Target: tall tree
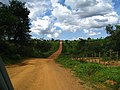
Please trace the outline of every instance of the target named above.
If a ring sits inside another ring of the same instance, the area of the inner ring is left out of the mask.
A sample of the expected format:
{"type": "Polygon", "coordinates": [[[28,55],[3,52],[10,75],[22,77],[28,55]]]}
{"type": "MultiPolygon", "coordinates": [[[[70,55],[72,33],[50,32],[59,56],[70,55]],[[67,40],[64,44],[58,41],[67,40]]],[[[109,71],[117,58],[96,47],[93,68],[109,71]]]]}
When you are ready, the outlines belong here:
{"type": "Polygon", "coordinates": [[[21,44],[25,44],[30,38],[29,22],[29,18],[28,16],[30,12],[29,11],[25,6],[25,5],[26,4],[16,0],[11,0],[9,5],[7,5],[0,3],[0,40],[14,40],[15,43],[21,44]]]}
{"type": "Polygon", "coordinates": [[[116,26],[109,25],[107,26],[106,27],[106,31],[110,34],[109,38],[111,42],[112,46],[112,49],[116,50],[114,51],[119,51],[120,53],[120,46],[119,48],[120,44],[120,25],[114,25],[116,26]],[[115,29],[112,28],[115,27],[115,29]]]}
{"type": "Polygon", "coordinates": [[[30,30],[29,23],[29,17],[28,16],[30,12],[25,6],[25,3],[19,2],[21,1],[13,0],[9,2],[11,3],[10,4],[9,8],[11,12],[14,16],[18,18],[18,21],[16,22],[16,26],[14,26],[14,41],[21,44],[26,43],[30,38],[30,33],[29,35],[30,31],[29,28],[30,30]]]}
{"type": "Polygon", "coordinates": [[[0,8],[0,39],[3,40],[10,40],[12,38],[13,34],[13,27],[15,24],[17,20],[17,19],[10,11],[8,6],[1,3],[0,8]]]}

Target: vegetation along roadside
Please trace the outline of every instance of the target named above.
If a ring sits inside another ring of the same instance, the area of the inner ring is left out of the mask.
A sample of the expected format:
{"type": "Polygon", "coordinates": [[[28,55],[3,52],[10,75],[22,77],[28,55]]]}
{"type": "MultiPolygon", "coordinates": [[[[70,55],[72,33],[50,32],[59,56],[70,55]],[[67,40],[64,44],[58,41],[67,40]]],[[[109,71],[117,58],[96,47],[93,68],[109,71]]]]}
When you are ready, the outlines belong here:
{"type": "Polygon", "coordinates": [[[86,83],[90,84],[92,87],[98,90],[98,89],[103,90],[119,90],[120,88],[120,67],[113,67],[111,66],[107,67],[103,65],[93,63],[89,63],[81,61],[76,60],[72,60],[69,56],[61,55],[56,61],[56,62],[61,64],[66,68],[70,68],[73,72],[74,70],[75,75],[77,76],[86,83]]]}

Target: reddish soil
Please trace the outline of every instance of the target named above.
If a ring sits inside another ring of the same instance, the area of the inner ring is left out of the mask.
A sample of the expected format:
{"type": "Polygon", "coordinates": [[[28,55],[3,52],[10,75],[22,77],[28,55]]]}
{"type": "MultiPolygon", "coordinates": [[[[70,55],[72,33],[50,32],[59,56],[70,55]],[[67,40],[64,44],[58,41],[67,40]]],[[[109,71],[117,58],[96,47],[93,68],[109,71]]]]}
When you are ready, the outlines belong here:
{"type": "Polygon", "coordinates": [[[60,46],[58,50],[58,51],[53,54],[48,58],[47,59],[41,58],[34,58],[29,60],[25,60],[25,61],[19,64],[14,65],[6,66],[11,79],[15,90],[85,90],[85,88],[83,86],[81,81],[77,78],[68,70],[61,67],[59,66],[61,65],[56,64],[54,60],[55,59],[59,56],[62,50],[62,42],[60,42],[60,46]]]}

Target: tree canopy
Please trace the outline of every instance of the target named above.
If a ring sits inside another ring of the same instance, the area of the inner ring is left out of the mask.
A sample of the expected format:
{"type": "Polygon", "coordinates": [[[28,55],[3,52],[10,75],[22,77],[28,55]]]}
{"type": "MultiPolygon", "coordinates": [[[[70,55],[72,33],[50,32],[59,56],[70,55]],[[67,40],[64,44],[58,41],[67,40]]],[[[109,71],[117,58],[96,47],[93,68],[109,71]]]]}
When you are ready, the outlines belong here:
{"type": "Polygon", "coordinates": [[[9,5],[6,5],[1,3],[0,6],[0,40],[7,40],[9,41],[14,40],[15,43],[23,44],[23,43],[27,42],[30,38],[29,21],[29,17],[28,16],[30,12],[25,6],[25,3],[19,2],[21,1],[13,0],[9,2],[9,5]]]}
{"type": "Polygon", "coordinates": [[[111,43],[112,47],[111,48],[116,51],[120,52],[120,46],[119,48],[120,44],[120,25],[114,25],[116,26],[109,25],[107,26],[106,27],[106,31],[109,35],[110,33],[109,39],[111,43]],[[113,27],[114,27],[114,28],[113,29],[113,27]]]}

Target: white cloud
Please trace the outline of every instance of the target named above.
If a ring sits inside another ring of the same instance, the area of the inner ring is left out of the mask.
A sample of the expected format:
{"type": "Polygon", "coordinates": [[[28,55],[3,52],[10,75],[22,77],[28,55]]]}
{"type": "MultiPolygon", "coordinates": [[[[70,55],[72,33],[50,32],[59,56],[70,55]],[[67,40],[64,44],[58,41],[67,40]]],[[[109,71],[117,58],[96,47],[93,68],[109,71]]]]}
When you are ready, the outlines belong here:
{"type": "Polygon", "coordinates": [[[76,37],[78,38],[74,37],[70,40],[76,40],[83,39],[87,39],[83,37],[76,37]]]}
{"type": "Polygon", "coordinates": [[[41,34],[45,35],[49,38],[56,38],[60,35],[58,34],[61,33],[61,30],[59,30],[54,26],[53,19],[51,17],[45,16],[42,18],[37,18],[37,20],[32,21],[31,24],[32,24],[31,29],[32,33],[39,35],[41,34]]]}
{"type": "Polygon", "coordinates": [[[52,35],[51,34],[47,34],[48,39],[49,38],[52,38],[52,35]]]}
{"type": "Polygon", "coordinates": [[[71,7],[73,9],[71,10],[66,7],[67,6],[62,6],[62,5],[58,3],[56,4],[56,8],[53,9],[52,14],[56,17],[58,22],[54,23],[56,24],[54,25],[59,27],[63,30],[72,31],[70,32],[75,32],[77,30],[82,30],[86,29],[90,31],[90,34],[88,35],[92,35],[101,34],[99,33],[94,33],[94,29],[97,28],[99,29],[100,28],[104,27],[109,24],[116,24],[118,21],[118,16],[116,12],[114,10],[112,4],[112,0],[66,0],[65,3],[66,5],[71,7]]]}
{"type": "Polygon", "coordinates": [[[53,9],[52,14],[53,15],[57,18],[59,22],[65,21],[64,20],[68,15],[70,15],[71,11],[65,6],[61,5],[62,4],[57,3],[55,8],[53,9]]]}
{"type": "Polygon", "coordinates": [[[56,37],[60,36],[58,35],[60,34],[56,32],[54,35],[56,37]]]}
{"type": "Polygon", "coordinates": [[[56,7],[58,2],[60,1],[58,0],[51,0],[52,6],[53,7],[55,8],[56,7]]]}
{"type": "Polygon", "coordinates": [[[100,32],[97,33],[93,31],[89,31],[88,35],[91,36],[93,36],[101,34],[100,32]]]}
{"type": "MultiPolygon", "coordinates": [[[[58,4],[59,0],[20,0],[26,2],[26,7],[30,10],[30,14],[29,17],[31,20],[31,25],[32,23],[31,29],[32,33],[38,34],[47,34],[47,37],[50,38],[54,37],[58,37],[61,32],[64,31],[76,32],[77,30],[81,30],[85,33],[90,36],[101,34],[100,32],[96,32],[96,29],[99,29],[104,27],[109,24],[115,24],[117,23],[119,18],[117,13],[115,11],[113,5],[112,0],[65,0],[65,4],[64,6],[59,3],[58,4]],[[50,14],[46,15],[47,12],[48,14],[48,10],[50,14]],[[69,9],[68,7],[69,5],[69,9]],[[60,29],[62,30],[59,30],[60,29]]],[[[6,3],[5,0],[1,0],[1,1],[6,3]]]]}
{"type": "Polygon", "coordinates": [[[31,24],[32,24],[31,29],[34,34],[34,30],[35,32],[38,31],[40,31],[37,33],[42,34],[48,34],[53,33],[52,27],[53,29],[52,25],[53,27],[52,22],[52,21],[50,17],[46,16],[45,15],[42,19],[38,18],[37,19],[37,20],[32,21],[31,24]]]}
{"type": "Polygon", "coordinates": [[[85,29],[84,28],[84,32],[87,33],[90,31],[85,29]]]}
{"type": "Polygon", "coordinates": [[[30,10],[30,14],[29,15],[30,19],[34,20],[38,17],[39,17],[43,15],[47,12],[47,10],[51,8],[50,5],[50,3],[48,3],[43,0],[43,1],[34,2],[36,1],[32,2],[28,2],[26,3],[26,7],[30,10]]]}
{"type": "MultiPolygon", "coordinates": [[[[106,18],[106,22],[105,20],[103,23],[105,22],[106,24],[107,19],[111,18],[115,18],[114,19],[111,23],[111,21],[110,19],[107,23],[113,24],[114,22],[114,24],[117,23],[118,16],[114,10],[113,6],[112,5],[112,0],[66,0],[66,5],[71,6],[71,7],[73,10],[73,14],[79,17],[79,19],[88,19],[89,22],[90,19],[94,20],[94,18],[97,19],[99,19],[100,15],[104,21],[106,18]],[[113,14],[112,16],[109,14],[113,14]]],[[[103,25],[99,25],[102,27],[103,27],[103,25]]],[[[98,23],[97,21],[96,23],[98,23]]]]}
{"type": "Polygon", "coordinates": [[[93,36],[101,34],[100,32],[95,32],[95,30],[90,30],[84,29],[84,33],[85,33],[89,36],[93,36]]]}

